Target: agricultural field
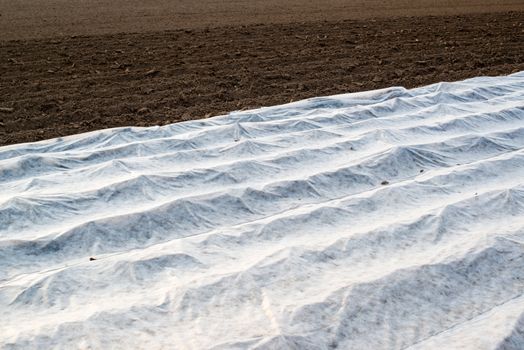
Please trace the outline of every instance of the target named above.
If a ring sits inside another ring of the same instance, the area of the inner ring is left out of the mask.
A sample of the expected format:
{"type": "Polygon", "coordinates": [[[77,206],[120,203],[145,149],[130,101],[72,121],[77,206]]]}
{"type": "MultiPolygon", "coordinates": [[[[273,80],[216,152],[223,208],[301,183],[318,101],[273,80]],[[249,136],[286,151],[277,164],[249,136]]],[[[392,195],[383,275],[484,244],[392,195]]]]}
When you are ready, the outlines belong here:
{"type": "Polygon", "coordinates": [[[311,0],[270,1],[0,0],[0,311],[0,349],[421,349],[524,349],[524,1],[373,1],[311,0]]]}
{"type": "Polygon", "coordinates": [[[419,1],[419,8],[399,0],[385,6],[383,1],[356,1],[353,7],[340,0],[321,2],[290,1],[283,5],[264,1],[216,2],[165,1],[128,3],[101,1],[24,1],[2,1],[0,8],[0,86],[0,145],[33,141],[111,127],[164,125],[174,122],[225,114],[231,111],[273,105],[315,96],[361,91],[392,86],[414,87],[441,81],[453,81],[475,76],[508,74],[524,69],[524,12],[476,13],[488,11],[524,10],[523,2],[478,1],[444,2],[419,1]],[[438,16],[412,17],[421,14],[446,15],[438,16]],[[367,19],[375,14],[381,18],[367,19]],[[405,17],[390,17],[401,14],[405,17]]]}

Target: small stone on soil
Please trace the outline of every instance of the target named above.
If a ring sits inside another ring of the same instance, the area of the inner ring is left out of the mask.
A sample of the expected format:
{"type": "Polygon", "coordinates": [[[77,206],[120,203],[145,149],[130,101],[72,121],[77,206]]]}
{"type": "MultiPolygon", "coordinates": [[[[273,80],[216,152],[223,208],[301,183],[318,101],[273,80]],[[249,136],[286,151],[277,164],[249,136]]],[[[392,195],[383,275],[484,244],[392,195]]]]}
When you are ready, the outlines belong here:
{"type": "Polygon", "coordinates": [[[145,74],[145,76],[154,76],[158,74],[159,72],[159,71],[155,69],[152,69],[148,71],[145,74]]]}

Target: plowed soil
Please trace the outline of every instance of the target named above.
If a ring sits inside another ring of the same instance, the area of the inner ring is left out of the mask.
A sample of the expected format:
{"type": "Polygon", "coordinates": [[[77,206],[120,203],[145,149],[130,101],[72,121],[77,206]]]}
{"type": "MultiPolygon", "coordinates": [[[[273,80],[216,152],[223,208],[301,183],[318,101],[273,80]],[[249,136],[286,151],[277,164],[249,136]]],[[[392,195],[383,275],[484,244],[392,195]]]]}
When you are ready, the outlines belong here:
{"type": "Polygon", "coordinates": [[[518,0],[280,0],[83,0],[0,0],[0,40],[38,38],[74,35],[112,34],[120,32],[146,32],[179,29],[245,25],[249,24],[290,23],[326,20],[331,21],[351,19],[364,19],[380,17],[416,16],[437,15],[452,15],[494,12],[524,11],[524,0],[518,0]]]}
{"type": "Polygon", "coordinates": [[[133,125],[141,126],[158,125],[221,114],[236,110],[283,103],[314,96],[360,91],[398,85],[413,87],[440,81],[449,81],[482,75],[499,75],[524,70],[524,11],[453,16],[385,18],[380,19],[312,21],[297,23],[236,25],[227,27],[198,28],[151,32],[62,37],[0,41],[0,145],[38,140],[110,127],[133,125]]]}

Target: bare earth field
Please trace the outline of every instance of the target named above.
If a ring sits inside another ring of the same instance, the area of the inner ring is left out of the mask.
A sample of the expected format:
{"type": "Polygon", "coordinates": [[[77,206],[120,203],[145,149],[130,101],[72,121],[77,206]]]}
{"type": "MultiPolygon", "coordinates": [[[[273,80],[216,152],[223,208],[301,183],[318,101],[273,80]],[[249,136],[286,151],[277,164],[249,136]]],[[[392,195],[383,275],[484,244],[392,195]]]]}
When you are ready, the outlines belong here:
{"type": "Polygon", "coordinates": [[[199,2],[179,1],[176,5],[156,1],[154,6],[136,2],[136,6],[89,1],[89,8],[81,1],[10,1],[0,0],[0,145],[38,140],[110,127],[133,125],[158,125],[221,114],[229,111],[283,103],[308,97],[366,90],[396,85],[413,87],[440,81],[457,80],[480,75],[499,75],[524,70],[524,11],[477,13],[487,11],[524,10],[524,2],[501,2],[459,1],[453,10],[445,2],[421,1],[416,9],[397,1],[395,9],[381,6],[382,2],[370,1],[366,11],[355,12],[342,1],[324,1],[321,9],[314,1],[294,12],[305,0],[288,2],[285,8],[275,2],[199,2]],[[440,15],[421,17],[388,17],[402,14],[417,15],[426,13],[440,15]],[[463,15],[443,16],[451,12],[468,13],[463,15]],[[67,11],[77,5],[77,11],[67,11]]]}
{"type": "Polygon", "coordinates": [[[524,0],[285,0],[153,0],[0,0],[0,40],[51,37],[67,35],[87,35],[126,32],[136,32],[243,25],[249,24],[290,23],[305,21],[360,19],[385,17],[470,14],[474,13],[524,11],[524,0]]]}

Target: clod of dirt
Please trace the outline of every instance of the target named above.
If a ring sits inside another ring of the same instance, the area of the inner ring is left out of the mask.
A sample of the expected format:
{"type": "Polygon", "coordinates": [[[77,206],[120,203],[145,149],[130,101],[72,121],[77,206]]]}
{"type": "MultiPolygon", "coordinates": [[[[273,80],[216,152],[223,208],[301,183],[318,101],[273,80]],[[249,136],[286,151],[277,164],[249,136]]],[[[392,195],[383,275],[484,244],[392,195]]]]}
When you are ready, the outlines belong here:
{"type": "Polygon", "coordinates": [[[14,108],[2,107],[0,107],[0,113],[10,113],[14,112],[14,108]]]}
{"type": "Polygon", "coordinates": [[[138,109],[137,112],[138,114],[143,115],[150,113],[152,111],[149,108],[145,107],[138,109]]]}
{"type": "Polygon", "coordinates": [[[152,69],[148,71],[145,74],[145,76],[153,76],[157,75],[160,71],[155,69],[152,69]]]}
{"type": "Polygon", "coordinates": [[[381,182],[381,185],[389,185],[389,182],[386,180],[385,180],[381,182]]]}
{"type": "Polygon", "coordinates": [[[41,104],[40,109],[41,113],[42,112],[56,111],[58,109],[58,105],[56,103],[52,102],[47,102],[49,103],[45,103],[41,104]]]}
{"type": "Polygon", "coordinates": [[[96,258],[92,257],[91,258],[90,256],[89,261],[93,261],[98,260],[96,258]]]}

